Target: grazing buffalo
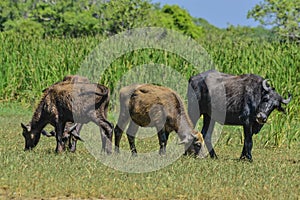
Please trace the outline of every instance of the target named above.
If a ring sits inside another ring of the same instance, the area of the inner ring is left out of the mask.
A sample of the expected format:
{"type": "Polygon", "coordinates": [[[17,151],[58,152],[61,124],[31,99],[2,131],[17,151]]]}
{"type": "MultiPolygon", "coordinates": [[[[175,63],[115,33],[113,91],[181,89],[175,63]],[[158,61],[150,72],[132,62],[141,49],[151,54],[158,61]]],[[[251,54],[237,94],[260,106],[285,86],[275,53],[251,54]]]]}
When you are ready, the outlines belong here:
{"type": "MultiPolygon", "coordinates": [[[[77,139],[78,140],[84,141],[80,138],[79,134],[82,127],[82,124],[79,123],[73,124],[71,122],[67,122],[65,126],[63,136],[63,140],[66,141],[71,152],[75,152],[76,150],[77,139]]],[[[64,80],[55,83],[51,86],[43,90],[43,94],[44,93],[48,91],[55,85],[58,84],[68,84],[73,83],[71,84],[82,83],[90,83],[89,79],[86,77],[81,76],[77,75],[67,75],[62,79],[64,80]]],[[[42,134],[48,137],[56,136],[56,135],[55,131],[52,131],[49,133],[43,129],[42,134]]]]}
{"type": "MultiPolygon", "coordinates": [[[[106,145],[106,138],[107,137],[111,142],[113,130],[113,125],[106,119],[108,106],[110,97],[108,88],[102,85],[94,83],[70,83],[62,82],[53,85],[46,89],[40,102],[36,110],[33,115],[31,122],[27,125],[21,124],[23,131],[23,135],[25,139],[25,151],[33,148],[38,144],[41,133],[46,125],[51,123],[55,128],[55,134],[57,142],[56,151],[61,153],[65,148],[64,131],[66,123],[75,121],[82,124],[92,121],[97,125],[104,130],[106,137],[102,138],[103,145],[106,145]]],[[[111,143],[110,143],[106,150],[109,154],[111,151],[111,143]]]]}
{"type": "Polygon", "coordinates": [[[276,92],[274,88],[270,87],[267,82],[268,80],[253,74],[246,74],[237,76],[221,73],[214,70],[210,70],[191,77],[189,80],[188,95],[188,113],[195,127],[195,125],[202,114],[203,116],[203,124],[202,133],[211,158],[217,158],[216,154],[212,146],[211,137],[215,122],[226,125],[238,125],[243,126],[244,132],[244,145],[240,159],[246,159],[252,162],[252,157],[251,153],[252,147],[252,138],[253,134],[257,134],[266,122],[268,117],[274,109],[283,112],[285,111],[281,104],[288,104],[291,99],[291,95],[289,93],[289,98],[285,99],[276,92]]]}
{"type": "Polygon", "coordinates": [[[139,126],[144,127],[156,127],[160,146],[159,155],[165,155],[166,151],[166,146],[169,135],[170,132],[175,131],[178,135],[181,141],[180,143],[185,144],[185,150],[189,150],[192,152],[199,150],[201,145],[204,141],[201,133],[193,130],[193,126],[185,110],[181,99],[174,91],[168,88],[150,84],[143,84],[141,85],[132,85],[124,87],[120,90],[120,112],[117,125],[114,130],[115,134],[115,146],[117,153],[119,150],[119,145],[122,134],[127,124],[130,123],[127,132],[127,136],[132,154],[134,157],[137,153],[135,145],[135,136],[139,126]]]}

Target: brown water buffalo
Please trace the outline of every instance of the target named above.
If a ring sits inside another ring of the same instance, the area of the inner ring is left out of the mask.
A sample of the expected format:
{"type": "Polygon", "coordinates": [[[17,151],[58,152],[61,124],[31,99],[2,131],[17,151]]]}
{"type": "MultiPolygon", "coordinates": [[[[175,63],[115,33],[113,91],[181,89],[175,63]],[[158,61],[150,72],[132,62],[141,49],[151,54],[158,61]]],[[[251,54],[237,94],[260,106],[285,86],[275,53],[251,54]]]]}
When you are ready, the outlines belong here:
{"type": "MultiPolygon", "coordinates": [[[[66,141],[71,152],[75,152],[76,150],[77,139],[83,141],[80,136],[79,134],[82,127],[82,124],[78,123],[74,124],[70,122],[67,122],[65,126],[63,136],[63,140],[66,141]]],[[[52,87],[53,86],[57,84],[65,84],[74,83],[72,84],[79,83],[90,83],[89,79],[87,77],[76,75],[68,75],[64,77],[63,80],[55,83],[51,86],[43,90],[44,94],[48,89],[48,92],[52,87]]],[[[55,131],[51,131],[49,134],[47,131],[43,130],[42,133],[44,136],[51,137],[56,136],[56,135],[55,131]]]]}
{"type": "Polygon", "coordinates": [[[185,110],[181,99],[174,91],[168,88],[150,84],[145,84],[141,85],[133,85],[125,87],[120,90],[120,112],[117,125],[114,130],[115,134],[115,143],[116,151],[119,152],[119,145],[122,134],[127,124],[129,123],[129,127],[126,131],[132,155],[136,155],[137,151],[135,145],[135,137],[139,126],[144,127],[156,127],[160,146],[159,154],[164,155],[166,152],[166,146],[169,135],[170,132],[175,131],[178,135],[182,144],[185,144],[185,151],[192,148],[194,152],[203,141],[202,134],[193,130],[193,126],[185,110]]]}
{"type": "Polygon", "coordinates": [[[109,154],[111,151],[111,144],[113,125],[106,119],[108,106],[110,98],[110,94],[109,90],[106,86],[94,83],[70,83],[62,82],[53,85],[46,89],[40,102],[36,110],[33,115],[32,119],[28,125],[21,124],[23,131],[23,135],[25,139],[25,151],[33,148],[38,144],[41,133],[46,125],[51,123],[55,128],[55,134],[57,142],[56,151],[61,153],[65,148],[65,143],[63,133],[67,122],[77,122],[81,124],[87,123],[92,121],[97,125],[104,130],[106,137],[102,138],[103,144],[105,149],[107,137],[110,141],[106,150],[109,154]]]}

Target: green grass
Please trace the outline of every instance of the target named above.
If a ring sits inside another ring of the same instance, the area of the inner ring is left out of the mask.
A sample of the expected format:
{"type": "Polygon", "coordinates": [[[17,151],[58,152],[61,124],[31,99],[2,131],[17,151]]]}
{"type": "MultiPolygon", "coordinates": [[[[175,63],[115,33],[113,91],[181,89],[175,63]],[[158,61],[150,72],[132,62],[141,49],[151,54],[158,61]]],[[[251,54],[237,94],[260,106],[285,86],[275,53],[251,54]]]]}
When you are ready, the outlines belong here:
{"type": "MultiPolygon", "coordinates": [[[[277,148],[266,148],[258,142],[260,135],[254,136],[253,163],[243,162],[238,160],[242,147],[238,130],[232,133],[230,142],[227,141],[230,128],[223,129],[224,133],[216,146],[216,151],[219,156],[219,160],[203,159],[196,159],[188,157],[181,157],[169,166],[152,172],[144,173],[129,173],[118,171],[106,166],[90,154],[85,147],[84,143],[79,143],[76,154],[66,152],[59,155],[54,152],[56,143],[54,138],[42,137],[40,142],[34,150],[29,152],[24,152],[24,139],[21,133],[20,122],[26,122],[30,120],[32,113],[32,108],[24,108],[21,104],[1,103],[0,108],[0,133],[1,137],[0,144],[0,199],[28,199],[39,198],[48,199],[67,198],[71,199],[78,198],[132,199],[209,199],[213,198],[232,199],[297,199],[300,195],[300,147],[299,143],[295,143],[289,148],[285,146],[277,148]]],[[[150,144],[144,144],[142,139],[137,144],[138,150],[143,148],[147,150],[158,149],[157,139],[150,144]]],[[[126,137],[122,137],[121,145],[128,146],[126,137]]],[[[117,156],[112,154],[112,159],[117,156]]]]}

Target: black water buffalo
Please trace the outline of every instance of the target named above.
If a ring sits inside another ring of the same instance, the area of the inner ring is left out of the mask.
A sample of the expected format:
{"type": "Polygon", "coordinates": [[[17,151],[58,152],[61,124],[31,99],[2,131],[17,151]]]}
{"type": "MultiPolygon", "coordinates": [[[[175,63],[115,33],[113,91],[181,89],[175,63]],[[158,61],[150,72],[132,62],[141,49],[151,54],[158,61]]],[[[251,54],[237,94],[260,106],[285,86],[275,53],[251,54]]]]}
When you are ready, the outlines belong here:
{"type": "Polygon", "coordinates": [[[284,113],[285,111],[281,104],[288,104],[292,98],[290,93],[288,99],[283,99],[267,82],[268,80],[253,74],[246,74],[237,76],[221,73],[214,70],[210,70],[191,77],[189,80],[188,95],[188,112],[193,124],[195,125],[202,114],[203,116],[203,124],[202,133],[205,140],[205,143],[212,158],[217,158],[211,142],[211,137],[215,122],[226,125],[238,125],[243,126],[244,132],[244,145],[240,159],[244,159],[252,161],[252,157],[251,153],[252,147],[252,138],[253,134],[257,134],[266,122],[268,117],[273,110],[276,109],[284,113]]]}

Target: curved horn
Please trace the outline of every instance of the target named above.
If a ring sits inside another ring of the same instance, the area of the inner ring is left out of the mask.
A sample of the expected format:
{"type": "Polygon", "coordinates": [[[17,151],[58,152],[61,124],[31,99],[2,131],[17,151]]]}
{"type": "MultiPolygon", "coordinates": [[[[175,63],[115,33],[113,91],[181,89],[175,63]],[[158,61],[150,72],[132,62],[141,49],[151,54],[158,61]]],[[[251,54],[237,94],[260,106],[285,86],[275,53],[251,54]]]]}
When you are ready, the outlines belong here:
{"type": "Polygon", "coordinates": [[[78,131],[72,131],[71,134],[73,136],[77,139],[81,141],[84,141],[77,132],[78,131]]]}
{"type": "Polygon", "coordinates": [[[195,139],[197,139],[197,143],[196,141],[197,144],[202,143],[200,144],[204,143],[204,139],[202,133],[198,132],[196,133],[198,134],[193,135],[195,134],[192,134],[195,139]]]}
{"type": "Polygon", "coordinates": [[[74,125],[68,128],[68,132],[71,132],[76,128],[77,124],[76,122],[74,125]]]}
{"type": "Polygon", "coordinates": [[[41,131],[43,132],[41,132],[44,136],[49,137],[55,136],[55,134],[52,130],[49,134],[47,131],[43,130],[41,131]]]}
{"type": "Polygon", "coordinates": [[[287,104],[291,101],[292,97],[292,96],[289,92],[288,97],[288,99],[283,99],[281,102],[285,104],[287,104]]]}
{"type": "Polygon", "coordinates": [[[264,89],[264,90],[269,91],[272,89],[271,87],[267,85],[267,83],[269,79],[265,79],[264,81],[263,79],[262,85],[264,89]]]}
{"type": "Polygon", "coordinates": [[[189,140],[185,139],[180,141],[179,140],[178,145],[187,144],[189,142],[187,141],[189,140]]]}

